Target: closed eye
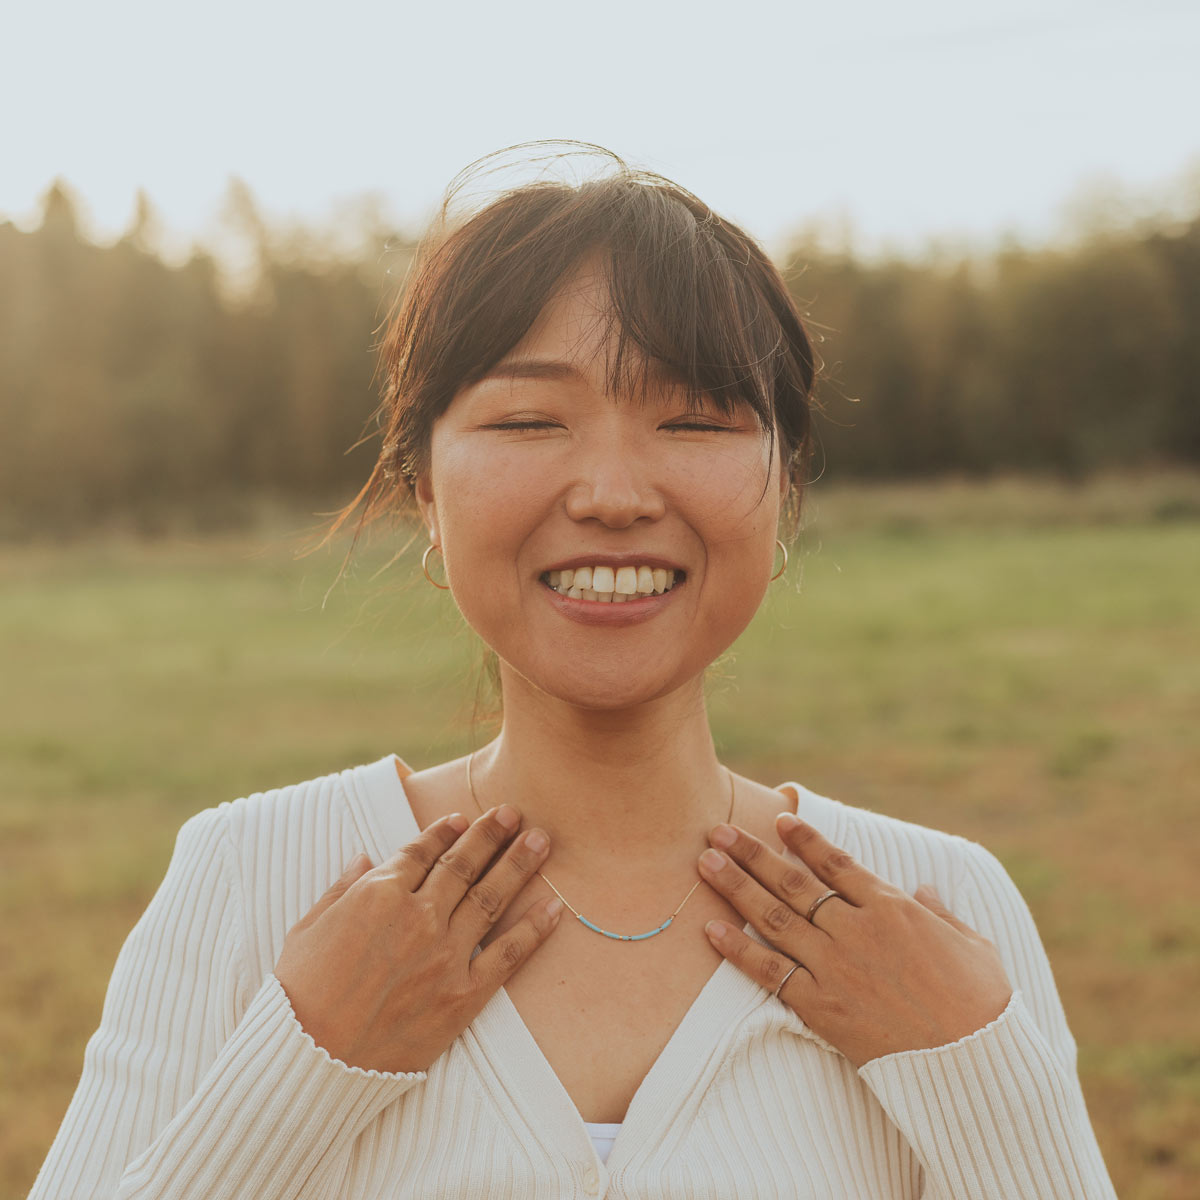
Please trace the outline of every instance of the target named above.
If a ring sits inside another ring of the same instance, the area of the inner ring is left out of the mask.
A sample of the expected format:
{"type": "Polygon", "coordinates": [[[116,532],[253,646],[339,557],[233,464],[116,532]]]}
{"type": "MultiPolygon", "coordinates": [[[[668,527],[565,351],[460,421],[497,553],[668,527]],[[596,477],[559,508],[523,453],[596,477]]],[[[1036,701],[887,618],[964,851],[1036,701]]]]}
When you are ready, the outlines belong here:
{"type": "Polygon", "coordinates": [[[698,431],[727,432],[736,431],[737,427],[700,421],[677,421],[662,427],[669,430],[698,431]]]}
{"type": "Polygon", "coordinates": [[[561,428],[560,424],[548,420],[526,419],[524,420],[513,420],[483,425],[482,429],[504,431],[561,428]]]}

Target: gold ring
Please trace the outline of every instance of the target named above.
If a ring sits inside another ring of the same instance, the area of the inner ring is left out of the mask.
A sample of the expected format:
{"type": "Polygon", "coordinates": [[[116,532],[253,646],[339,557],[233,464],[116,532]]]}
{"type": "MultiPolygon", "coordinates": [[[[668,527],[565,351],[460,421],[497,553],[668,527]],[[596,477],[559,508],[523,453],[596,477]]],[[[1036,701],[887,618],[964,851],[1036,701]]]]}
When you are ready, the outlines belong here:
{"type": "Polygon", "coordinates": [[[775,998],[779,998],[780,993],[782,988],[792,974],[799,968],[800,964],[796,963],[785,975],[778,986],[772,994],[775,998]]]}
{"type": "Polygon", "coordinates": [[[805,915],[805,919],[811,923],[815,914],[822,904],[828,900],[835,897],[840,898],[840,894],[835,890],[831,889],[815,899],[805,915]]]}

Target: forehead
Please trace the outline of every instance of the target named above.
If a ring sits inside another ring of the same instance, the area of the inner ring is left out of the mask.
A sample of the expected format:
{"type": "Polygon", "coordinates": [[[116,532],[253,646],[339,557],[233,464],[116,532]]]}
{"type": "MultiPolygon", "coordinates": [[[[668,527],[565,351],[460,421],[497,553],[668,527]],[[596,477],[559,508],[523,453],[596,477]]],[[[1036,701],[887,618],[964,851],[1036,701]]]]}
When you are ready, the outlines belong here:
{"type": "Polygon", "coordinates": [[[567,276],[543,307],[530,328],[506,358],[533,357],[551,357],[569,360],[598,352],[613,334],[616,321],[608,272],[597,258],[587,260],[573,273],[567,276]]]}
{"type": "Polygon", "coordinates": [[[620,317],[612,300],[609,274],[603,261],[596,257],[583,263],[551,296],[525,335],[501,359],[476,379],[476,384],[492,381],[514,385],[522,382],[603,383],[604,390],[629,391],[632,377],[636,375],[641,387],[657,391],[685,384],[682,376],[661,361],[647,356],[630,338],[621,336],[620,317]],[[622,359],[622,370],[613,371],[615,355],[622,359]]]}

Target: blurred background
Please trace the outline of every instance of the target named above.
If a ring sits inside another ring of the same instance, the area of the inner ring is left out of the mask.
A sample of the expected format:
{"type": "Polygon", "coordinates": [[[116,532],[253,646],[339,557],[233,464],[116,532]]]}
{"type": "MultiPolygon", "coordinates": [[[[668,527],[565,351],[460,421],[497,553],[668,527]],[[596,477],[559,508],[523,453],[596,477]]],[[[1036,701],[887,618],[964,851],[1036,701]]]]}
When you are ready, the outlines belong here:
{"type": "Polygon", "coordinates": [[[215,1],[196,11],[122,1],[19,6],[6,18],[0,156],[0,1198],[24,1196],[71,1096],[118,948],[160,881],[181,821],[218,802],[397,752],[419,767],[465,751],[488,737],[477,645],[393,529],[367,539],[339,579],[347,539],[306,555],[325,513],[353,498],[374,460],[375,340],[448,180],[478,156],[532,138],[593,141],[683,184],[764,242],[821,340],[819,446],[791,570],[710,682],[714,729],[727,762],[771,784],[792,778],[842,800],[973,837],[1000,855],[1029,901],[1049,950],[1078,1045],[1084,1090],[1119,1194],[1139,1200],[1196,1196],[1200,1181],[1198,810],[1200,665],[1200,10],[1188,2],[845,3],[631,4],[577,10],[536,0],[414,8],[351,0],[336,7],[215,1]]]}

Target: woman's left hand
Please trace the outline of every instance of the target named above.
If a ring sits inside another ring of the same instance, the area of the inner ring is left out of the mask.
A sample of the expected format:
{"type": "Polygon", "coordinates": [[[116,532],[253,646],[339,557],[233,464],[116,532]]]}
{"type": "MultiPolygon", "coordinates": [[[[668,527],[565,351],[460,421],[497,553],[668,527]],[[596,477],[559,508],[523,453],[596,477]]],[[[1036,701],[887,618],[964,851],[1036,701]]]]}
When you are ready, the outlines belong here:
{"type": "Polygon", "coordinates": [[[798,962],[778,996],[818,1035],[842,1052],[856,1068],[886,1054],[945,1045],[971,1034],[997,1018],[1013,991],[995,946],[948,911],[930,886],[922,885],[913,897],[873,874],[807,824],[783,813],[776,823],[781,840],[804,864],[790,862],[738,827],[718,826],[708,838],[715,849],[701,855],[700,874],[749,921],[776,950],[770,950],[724,922],[710,922],[706,929],[714,947],[771,992],[798,962]],[[806,916],[814,902],[831,889],[839,894],[821,903],[809,921],[806,916]]]}

